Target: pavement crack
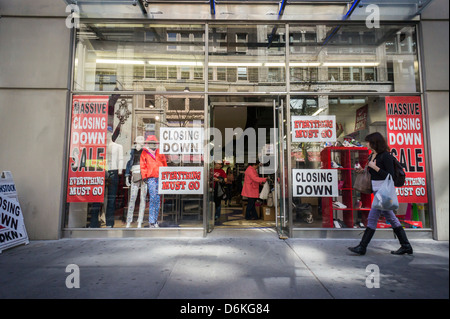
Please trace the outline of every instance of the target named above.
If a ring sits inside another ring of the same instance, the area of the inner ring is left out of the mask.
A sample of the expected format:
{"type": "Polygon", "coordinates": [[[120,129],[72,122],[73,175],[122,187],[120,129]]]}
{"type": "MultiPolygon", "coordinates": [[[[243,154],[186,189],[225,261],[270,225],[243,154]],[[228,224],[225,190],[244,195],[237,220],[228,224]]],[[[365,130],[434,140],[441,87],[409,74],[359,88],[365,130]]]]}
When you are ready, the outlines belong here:
{"type": "Polygon", "coordinates": [[[301,257],[297,253],[293,247],[291,246],[287,240],[284,240],[284,241],[289,248],[294,254],[303,264],[317,281],[330,296],[332,299],[336,299],[330,291],[325,285],[316,275],[301,257]]]}
{"type": "Polygon", "coordinates": [[[160,289],[158,291],[156,295],[155,299],[159,299],[159,297],[164,289],[167,283],[171,277],[172,274],[175,268],[178,264],[181,258],[180,254],[176,254],[176,256],[177,256],[173,265],[170,269],[169,273],[167,275],[165,281],[164,279],[160,289]]]}

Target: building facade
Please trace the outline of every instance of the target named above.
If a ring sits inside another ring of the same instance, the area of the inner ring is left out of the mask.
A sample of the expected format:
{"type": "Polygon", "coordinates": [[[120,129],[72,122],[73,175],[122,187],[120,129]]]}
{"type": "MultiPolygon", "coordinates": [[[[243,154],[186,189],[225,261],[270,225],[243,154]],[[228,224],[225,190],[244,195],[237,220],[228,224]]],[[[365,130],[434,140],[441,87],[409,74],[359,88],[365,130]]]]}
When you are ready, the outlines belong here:
{"type": "MultiPolygon", "coordinates": [[[[46,1],[31,5],[23,1],[0,1],[0,87],[2,171],[11,171],[15,181],[28,233],[32,239],[53,239],[67,237],[205,236],[216,227],[273,227],[283,236],[342,238],[356,237],[365,225],[373,197],[354,190],[355,165],[367,163],[369,153],[364,142],[365,135],[378,131],[385,135],[394,154],[407,169],[406,185],[397,189],[399,204],[397,214],[412,237],[448,240],[448,180],[443,171],[448,172],[448,7],[447,1],[408,1],[399,6],[396,2],[325,1],[315,4],[302,1],[215,2],[207,1],[139,1],[46,1]],[[244,169],[257,158],[263,163],[258,173],[270,180],[270,198],[264,198],[259,209],[260,219],[256,224],[247,224],[241,217],[247,201],[240,194],[244,169]],[[221,218],[215,221],[217,187],[214,178],[214,161],[222,160],[234,175],[234,182],[224,185],[233,201],[230,207],[222,200],[221,218]],[[160,159],[157,174],[142,163],[156,159],[160,159]]],[[[391,227],[383,220],[379,221],[379,228],[391,227]]]]}

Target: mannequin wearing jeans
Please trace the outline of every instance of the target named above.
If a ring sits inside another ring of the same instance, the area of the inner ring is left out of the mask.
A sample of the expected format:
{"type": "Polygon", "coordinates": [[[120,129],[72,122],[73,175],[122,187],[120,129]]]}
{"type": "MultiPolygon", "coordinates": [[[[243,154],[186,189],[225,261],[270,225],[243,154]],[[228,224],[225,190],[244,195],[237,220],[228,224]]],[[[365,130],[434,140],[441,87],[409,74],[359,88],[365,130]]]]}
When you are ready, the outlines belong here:
{"type": "Polygon", "coordinates": [[[159,143],[155,135],[149,135],[146,139],[144,148],[141,155],[140,162],[141,174],[143,179],[147,184],[149,196],[149,228],[159,227],[157,222],[160,206],[160,196],[158,193],[158,188],[159,168],[167,165],[166,159],[164,155],[160,154],[158,149],[159,143]]]}
{"type": "Polygon", "coordinates": [[[159,227],[157,222],[159,213],[160,205],[160,196],[158,193],[158,178],[148,178],[147,181],[147,185],[149,196],[149,223],[150,227],[159,227]]]}
{"type": "Polygon", "coordinates": [[[127,164],[125,173],[126,179],[126,185],[130,187],[130,197],[128,205],[127,218],[127,222],[126,227],[129,228],[133,219],[135,204],[139,190],[140,190],[140,200],[139,209],[138,224],[137,228],[141,228],[142,226],[145,210],[147,190],[147,185],[142,178],[140,171],[140,159],[143,148],[144,142],[144,136],[137,136],[135,142],[135,148],[131,150],[130,159],[127,164]]]}

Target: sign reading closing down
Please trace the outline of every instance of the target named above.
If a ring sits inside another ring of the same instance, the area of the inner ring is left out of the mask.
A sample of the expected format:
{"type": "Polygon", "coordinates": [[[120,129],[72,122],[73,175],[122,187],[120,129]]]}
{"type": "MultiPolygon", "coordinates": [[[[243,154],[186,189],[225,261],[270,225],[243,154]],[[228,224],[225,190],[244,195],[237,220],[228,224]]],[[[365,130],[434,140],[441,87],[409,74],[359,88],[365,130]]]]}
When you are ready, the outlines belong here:
{"type": "Polygon", "coordinates": [[[160,167],[159,174],[159,185],[158,194],[203,194],[203,167],[160,167]]]}
{"type": "Polygon", "coordinates": [[[338,197],[338,177],[337,170],[317,169],[305,170],[307,169],[293,169],[293,196],[296,197],[338,197]]]}
{"type": "Polygon", "coordinates": [[[160,154],[203,154],[203,132],[202,128],[187,128],[185,127],[177,128],[164,127],[160,129],[160,154]]]}
{"type": "Polygon", "coordinates": [[[21,210],[17,195],[15,184],[13,180],[11,172],[3,172],[0,178],[0,252],[5,249],[13,247],[22,244],[28,244],[29,242],[23,218],[22,210],[21,210]]]}

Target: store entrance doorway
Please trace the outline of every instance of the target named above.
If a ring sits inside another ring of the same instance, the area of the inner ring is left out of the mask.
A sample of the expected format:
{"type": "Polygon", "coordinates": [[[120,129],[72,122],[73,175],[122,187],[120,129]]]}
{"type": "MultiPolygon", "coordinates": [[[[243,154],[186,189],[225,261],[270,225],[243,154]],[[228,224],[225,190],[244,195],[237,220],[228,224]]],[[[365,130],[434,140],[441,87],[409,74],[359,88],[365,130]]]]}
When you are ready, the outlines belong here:
{"type": "Polygon", "coordinates": [[[288,218],[283,198],[288,198],[283,194],[284,188],[279,186],[286,180],[285,171],[281,168],[285,167],[285,133],[283,107],[284,99],[272,96],[212,96],[209,100],[209,109],[208,116],[210,131],[210,155],[209,180],[211,185],[208,196],[209,209],[206,228],[208,234],[214,230],[273,230],[283,236],[287,235],[288,218]],[[259,177],[267,178],[267,187],[262,182],[259,191],[266,187],[269,193],[257,199],[255,206],[258,219],[247,219],[246,212],[250,200],[241,194],[244,186],[245,172],[249,165],[257,160],[261,163],[257,170],[259,177]],[[214,175],[222,175],[224,179],[223,183],[214,182],[214,175]],[[217,190],[223,187],[224,195],[219,197],[222,192],[217,190]],[[218,165],[221,160],[223,165],[218,165]]]}

